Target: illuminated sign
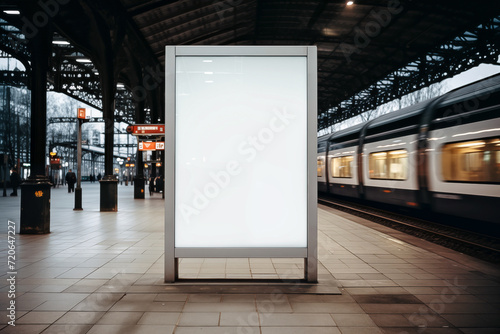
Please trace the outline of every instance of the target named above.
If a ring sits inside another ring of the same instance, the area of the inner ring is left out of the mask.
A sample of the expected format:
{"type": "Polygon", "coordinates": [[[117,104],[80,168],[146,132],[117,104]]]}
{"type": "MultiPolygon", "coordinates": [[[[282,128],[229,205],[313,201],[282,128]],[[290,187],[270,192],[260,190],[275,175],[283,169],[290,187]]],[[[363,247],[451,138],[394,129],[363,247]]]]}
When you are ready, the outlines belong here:
{"type": "Polygon", "coordinates": [[[166,48],[166,123],[165,174],[165,281],[175,281],[175,260],[184,257],[290,257],[307,259],[306,277],[308,281],[316,281],[317,206],[316,195],[316,47],[246,47],[236,46],[214,47],[181,46],[166,48]]]}
{"type": "Polygon", "coordinates": [[[138,143],[138,147],[139,151],[149,151],[164,150],[165,145],[164,142],[148,142],[142,141],[138,143]]]}
{"type": "Polygon", "coordinates": [[[162,124],[155,124],[151,125],[131,125],[127,127],[126,131],[130,134],[140,136],[164,136],[165,132],[165,126],[162,124]]]}
{"type": "Polygon", "coordinates": [[[86,109],[84,108],[78,108],[78,114],[77,118],[80,119],[85,119],[86,117],[86,109]]]}

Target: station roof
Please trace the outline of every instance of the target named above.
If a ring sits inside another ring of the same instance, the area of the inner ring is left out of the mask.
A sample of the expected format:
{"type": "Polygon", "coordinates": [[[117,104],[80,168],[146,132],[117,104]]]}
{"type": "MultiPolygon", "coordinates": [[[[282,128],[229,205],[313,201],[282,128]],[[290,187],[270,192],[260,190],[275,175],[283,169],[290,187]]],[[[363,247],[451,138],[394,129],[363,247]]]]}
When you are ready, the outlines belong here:
{"type": "MultiPolygon", "coordinates": [[[[100,50],[89,50],[92,46],[85,42],[95,30],[89,28],[93,22],[106,21],[110,27],[126,26],[127,43],[123,43],[122,59],[138,54],[150,64],[164,65],[166,45],[316,45],[318,49],[318,114],[323,113],[395,71],[405,66],[432,49],[500,15],[500,1],[480,0],[476,1],[460,0],[454,1],[432,0],[354,0],[352,6],[343,0],[209,0],[73,0],[65,1],[64,10],[55,18],[57,27],[62,35],[83,46],[84,51],[96,53],[100,50]],[[95,17],[88,17],[89,13],[95,13],[95,17]]],[[[131,70],[124,60],[118,61],[122,75],[131,70]]],[[[13,6],[17,3],[26,5],[37,1],[23,0],[5,0],[13,6]]]]}
{"type": "Polygon", "coordinates": [[[164,63],[164,45],[235,45],[318,45],[320,105],[335,103],[349,96],[391,72],[409,63],[419,55],[436,46],[483,22],[500,9],[499,3],[495,1],[438,1],[357,0],[349,7],[345,1],[317,1],[248,0],[198,1],[120,0],[150,46],[155,56],[164,63]]]}

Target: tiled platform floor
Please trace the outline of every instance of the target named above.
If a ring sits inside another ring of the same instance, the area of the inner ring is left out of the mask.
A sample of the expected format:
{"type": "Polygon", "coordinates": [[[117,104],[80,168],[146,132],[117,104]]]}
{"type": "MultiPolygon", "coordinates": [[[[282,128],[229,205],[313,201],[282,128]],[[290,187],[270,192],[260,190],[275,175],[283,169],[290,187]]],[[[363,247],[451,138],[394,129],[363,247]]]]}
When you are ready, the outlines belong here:
{"type": "MultiPolygon", "coordinates": [[[[163,201],[158,194],[145,200],[134,200],[132,187],[119,186],[119,213],[99,213],[99,184],[83,184],[83,211],[73,211],[73,195],[62,188],[53,190],[51,203],[51,233],[47,235],[17,235],[16,327],[7,326],[8,287],[7,282],[7,219],[19,223],[20,198],[0,197],[0,318],[0,333],[177,333],[245,333],[278,334],[311,333],[315,334],[356,333],[442,333],[500,333],[500,268],[458,253],[325,207],[319,206],[319,230],[320,286],[337,285],[342,295],[292,293],[289,287],[266,294],[259,286],[245,293],[204,293],[170,292],[163,283],[163,201]]],[[[214,277],[239,278],[282,278],[299,277],[302,273],[302,260],[284,259],[182,259],[180,265],[181,277],[202,278],[214,277]]]]}

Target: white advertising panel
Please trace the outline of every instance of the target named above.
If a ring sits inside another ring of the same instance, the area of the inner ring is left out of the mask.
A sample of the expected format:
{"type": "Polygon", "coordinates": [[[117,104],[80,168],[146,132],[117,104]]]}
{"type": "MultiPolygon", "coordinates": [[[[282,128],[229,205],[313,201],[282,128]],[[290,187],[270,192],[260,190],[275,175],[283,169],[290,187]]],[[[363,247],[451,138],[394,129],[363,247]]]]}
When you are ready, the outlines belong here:
{"type": "Polygon", "coordinates": [[[176,117],[175,234],[175,247],[307,247],[307,80],[306,57],[213,57],[176,57],[176,117]]]}
{"type": "Polygon", "coordinates": [[[314,47],[246,47],[236,46],[210,47],[182,46],[166,48],[165,189],[166,208],[165,229],[165,281],[175,281],[171,268],[177,271],[177,259],[183,257],[302,257],[306,259],[305,273],[310,281],[316,280],[316,131],[316,51],[314,47]]]}

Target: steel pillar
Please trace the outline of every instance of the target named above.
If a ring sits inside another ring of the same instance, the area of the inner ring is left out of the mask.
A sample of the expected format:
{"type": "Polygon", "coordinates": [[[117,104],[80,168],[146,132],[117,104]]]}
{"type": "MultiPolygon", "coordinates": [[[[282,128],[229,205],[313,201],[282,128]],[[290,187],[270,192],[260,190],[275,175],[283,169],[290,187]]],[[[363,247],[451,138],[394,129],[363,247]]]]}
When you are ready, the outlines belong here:
{"type": "Polygon", "coordinates": [[[105,174],[100,182],[100,211],[108,211],[117,212],[117,200],[118,202],[117,191],[118,179],[114,176],[113,171],[114,117],[114,97],[116,89],[115,84],[113,68],[113,60],[110,52],[104,56],[103,67],[99,70],[100,74],[103,93],[103,116],[105,123],[105,130],[104,137],[105,141],[104,146],[105,174]]]}
{"type": "MultiPolygon", "coordinates": [[[[135,164],[136,168],[136,175],[134,179],[134,199],[145,199],[145,186],[144,169],[143,152],[137,148],[136,155],[136,160],[135,164]]],[[[145,100],[133,92],[133,97],[135,104],[135,120],[136,124],[143,124],[145,119],[144,110],[145,104],[145,100]]]]}
{"type": "Polygon", "coordinates": [[[50,232],[50,191],[51,185],[45,171],[46,163],[46,89],[49,54],[51,49],[52,31],[50,23],[40,28],[37,34],[30,40],[31,56],[31,150],[31,174],[27,180],[21,185],[21,204],[20,233],[25,234],[42,234],[50,232]]]}

